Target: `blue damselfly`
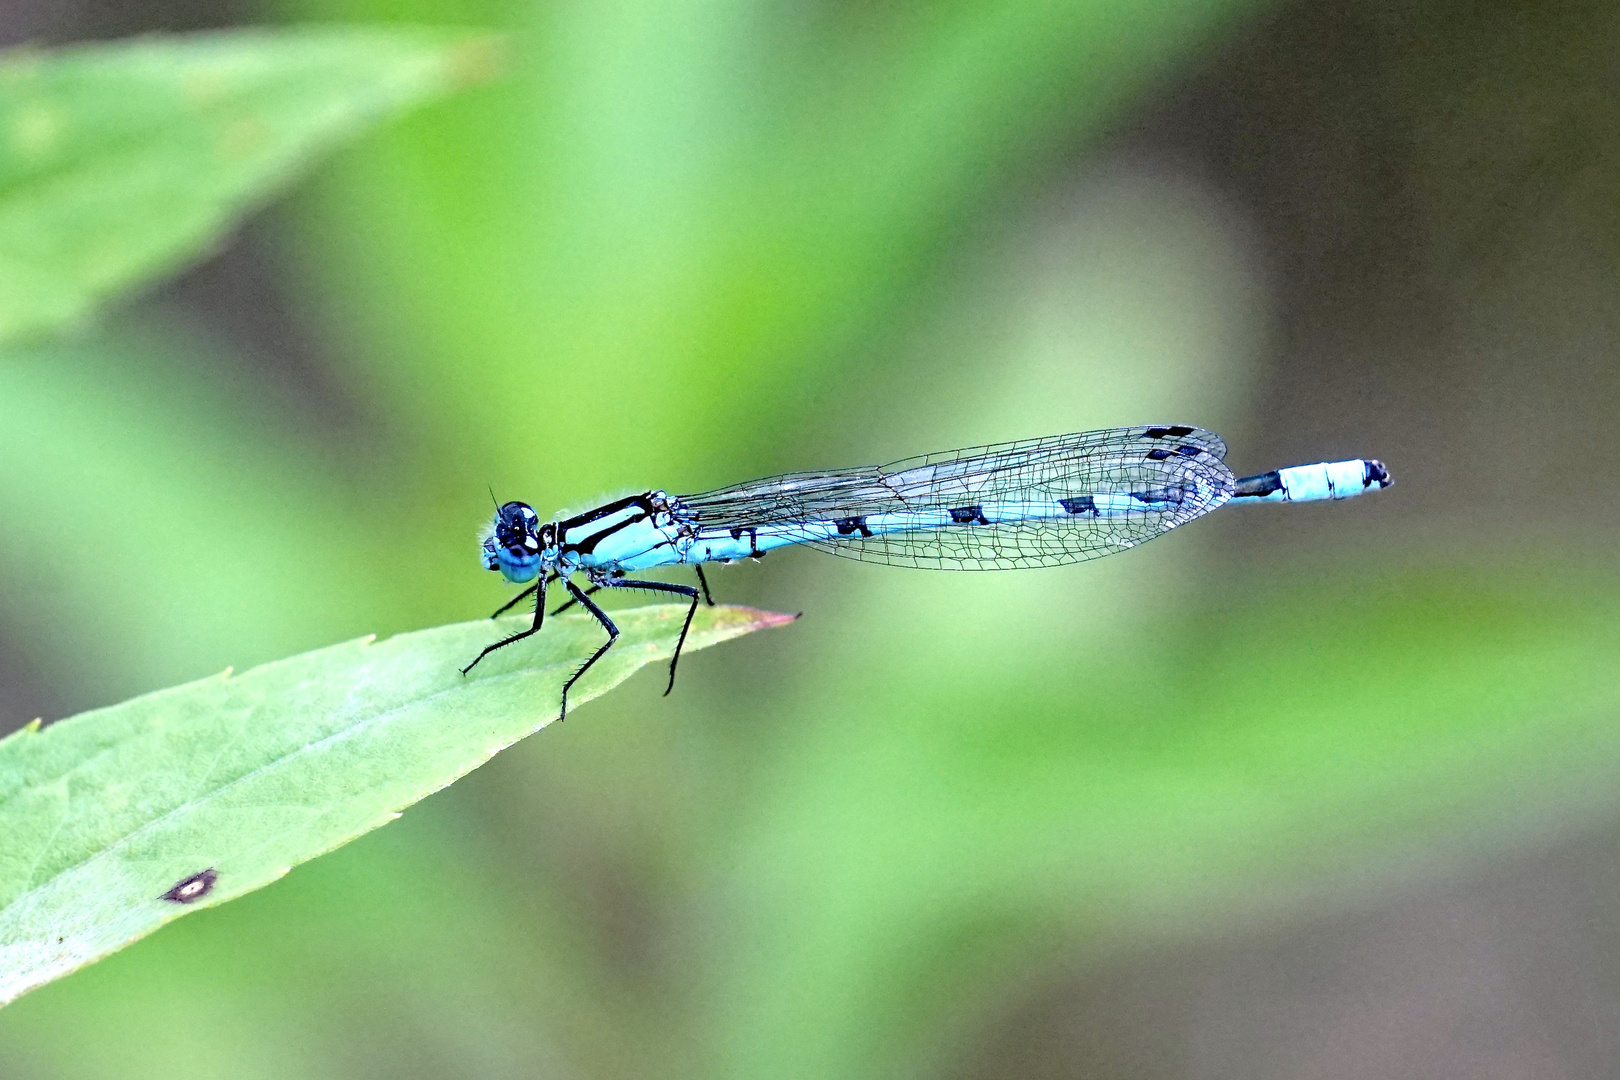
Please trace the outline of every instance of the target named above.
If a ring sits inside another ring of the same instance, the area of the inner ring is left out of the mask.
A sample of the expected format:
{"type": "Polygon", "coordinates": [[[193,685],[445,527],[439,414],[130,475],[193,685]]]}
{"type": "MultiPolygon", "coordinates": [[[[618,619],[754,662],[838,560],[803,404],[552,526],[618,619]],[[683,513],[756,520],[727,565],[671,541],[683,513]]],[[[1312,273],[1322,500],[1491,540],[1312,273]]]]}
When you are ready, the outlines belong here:
{"type": "Polygon", "coordinates": [[[542,628],[547,584],[560,580],[572,598],[557,611],[578,602],[602,625],[609,638],[566,682],[561,698],[564,715],[568,690],[614,644],[620,631],[591,596],[606,587],[680,595],[690,604],[670,668],[668,691],[700,596],[698,587],[628,577],[661,566],[692,565],[705,600],[712,603],[701,564],[762,557],[776,548],[801,544],[867,562],[938,569],[987,570],[1060,565],[1101,557],[1135,546],[1230,502],[1298,502],[1348,498],[1394,482],[1381,462],[1370,459],[1304,465],[1236,480],[1224,461],[1227,446],[1212,432],[1182,424],[1107,429],[930,454],[885,465],[780,475],[694,495],[673,496],[659,489],[628,496],[564,519],[544,523],[527,503],[500,504],[482,544],[483,565],[515,584],[529,585],[495,614],[535,595],[532,625],[484,649],[463,674],[490,653],[526,638],[542,628]],[[580,588],[573,575],[584,575],[590,587],[580,588]]]}

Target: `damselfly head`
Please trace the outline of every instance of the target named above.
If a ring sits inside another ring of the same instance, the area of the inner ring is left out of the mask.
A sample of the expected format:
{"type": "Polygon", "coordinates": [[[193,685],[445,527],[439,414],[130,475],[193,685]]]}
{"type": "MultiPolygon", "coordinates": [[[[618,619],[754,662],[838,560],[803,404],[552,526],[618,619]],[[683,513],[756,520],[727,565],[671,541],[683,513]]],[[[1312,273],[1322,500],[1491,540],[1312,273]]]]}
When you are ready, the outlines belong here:
{"type": "Polygon", "coordinates": [[[498,570],[507,581],[517,584],[531,582],[541,571],[540,518],[529,505],[516,501],[503,504],[497,509],[490,534],[482,542],[483,565],[489,570],[498,570]]]}

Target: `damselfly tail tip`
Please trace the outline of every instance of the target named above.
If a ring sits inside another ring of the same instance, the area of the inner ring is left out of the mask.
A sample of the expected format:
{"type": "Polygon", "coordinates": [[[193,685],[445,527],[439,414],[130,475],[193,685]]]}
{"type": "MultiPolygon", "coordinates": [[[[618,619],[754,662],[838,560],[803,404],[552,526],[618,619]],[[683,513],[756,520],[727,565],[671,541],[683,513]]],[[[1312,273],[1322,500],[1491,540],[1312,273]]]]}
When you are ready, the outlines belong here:
{"type": "Polygon", "coordinates": [[[1365,459],[1366,477],[1365,486],[1370,486],[1376,482],[1381,489],[1391,487],[1396,482],[1382,461],[1377,459],[1365,459]]]}

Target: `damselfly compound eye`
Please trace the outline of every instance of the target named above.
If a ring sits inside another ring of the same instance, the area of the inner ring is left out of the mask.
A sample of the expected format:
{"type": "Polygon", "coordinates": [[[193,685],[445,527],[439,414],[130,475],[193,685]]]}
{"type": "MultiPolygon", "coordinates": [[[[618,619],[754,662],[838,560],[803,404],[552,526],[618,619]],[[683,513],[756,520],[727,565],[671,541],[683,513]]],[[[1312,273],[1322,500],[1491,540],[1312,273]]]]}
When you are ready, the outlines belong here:
{"type": "Polygon", "coordinates": [[[503,544],[509,545],[517,542],[525,535],[532,536],[536,534],[539,524],[539,517],[529,504],[513,501],[500,506],[496,519],[496,533],[503,544]]]}
{"type": "Polygon", "coordinates": [[[529,505],[514,500],[499,507],[494,519],[491,534],[483,543],[483,561],[487,570],[498,570],[508,582],[520,584],[532,581],[540,571],[539,517],[529,505]]]}
{"type": "Polygon", "coordinates": [[[178,882],[167,892],[159,898],[182,904],[190,904],[204,897],[210,892],[218,877],[217,871],[211,867],[178,882]]]}

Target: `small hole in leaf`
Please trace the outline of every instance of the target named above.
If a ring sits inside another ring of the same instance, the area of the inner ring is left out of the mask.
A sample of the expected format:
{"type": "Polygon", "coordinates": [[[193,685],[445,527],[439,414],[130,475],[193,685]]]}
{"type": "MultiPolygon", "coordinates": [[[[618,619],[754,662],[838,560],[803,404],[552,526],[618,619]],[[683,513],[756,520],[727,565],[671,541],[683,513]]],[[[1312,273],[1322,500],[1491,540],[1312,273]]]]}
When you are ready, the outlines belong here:
{"type": "Polygon", "coordinates": [[[207,895],[211,890],[218,877],[217,871],[211,867],[178,882],[167,892],[159,898],[182,904],[192,903],[207,895]]]}

